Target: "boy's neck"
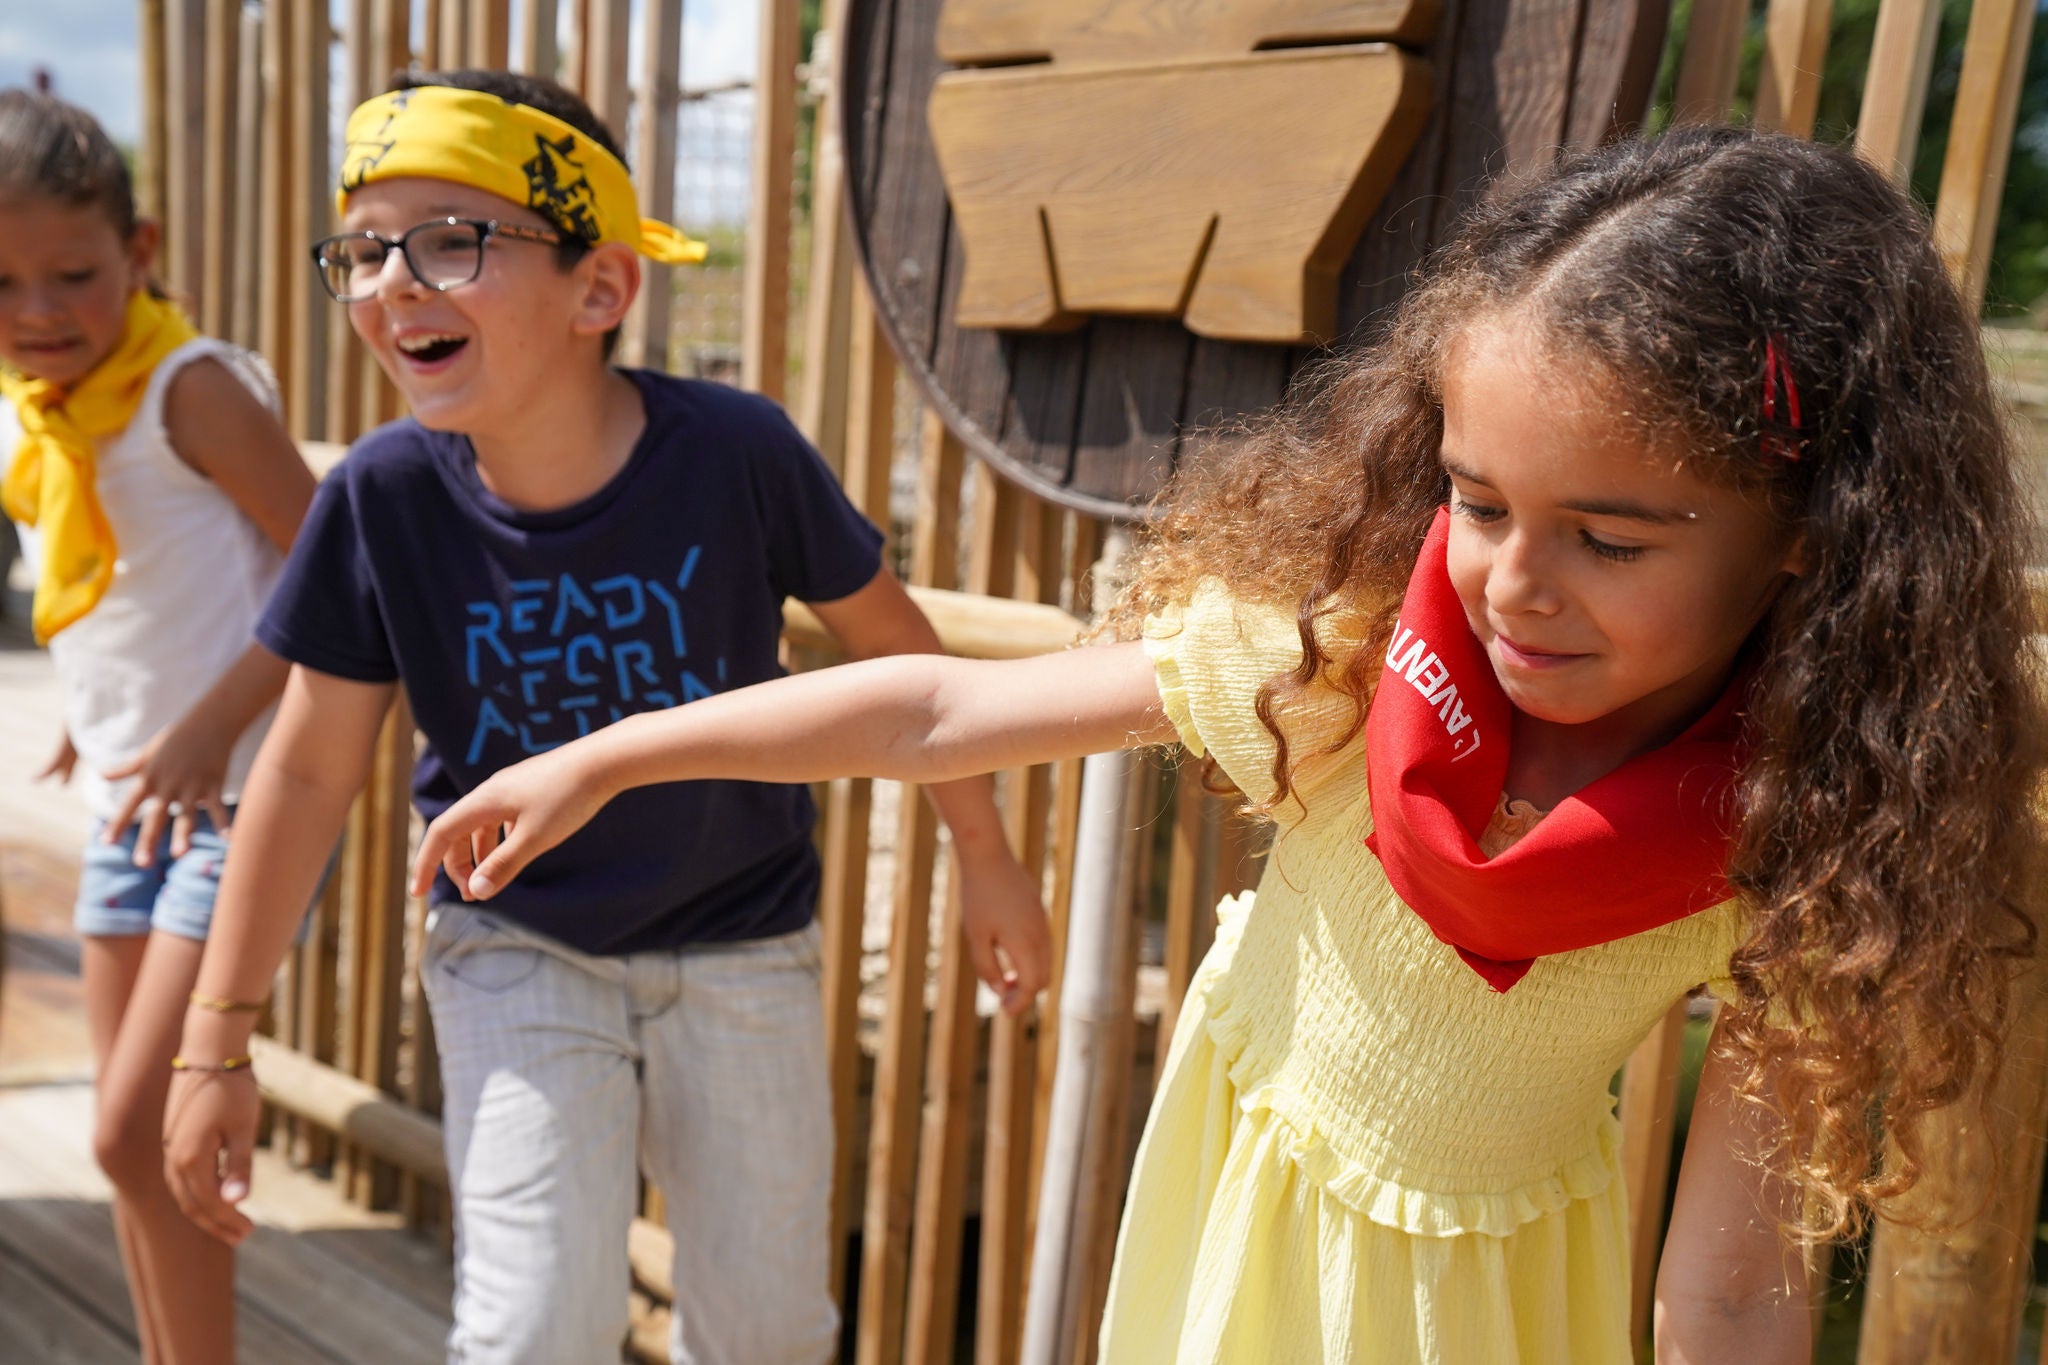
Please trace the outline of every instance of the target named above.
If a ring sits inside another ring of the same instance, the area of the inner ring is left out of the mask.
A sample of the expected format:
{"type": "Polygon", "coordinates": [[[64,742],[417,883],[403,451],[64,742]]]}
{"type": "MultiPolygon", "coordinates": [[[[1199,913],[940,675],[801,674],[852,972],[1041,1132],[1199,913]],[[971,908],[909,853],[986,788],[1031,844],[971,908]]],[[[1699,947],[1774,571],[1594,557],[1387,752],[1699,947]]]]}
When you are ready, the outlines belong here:
{"type": "Polygon", "coordinates": [[[490,492],[519,511],[540,512],[572,506],[601,490],[627,463],[646,425],[645,406],[638,387],[627,375],[607,367],[587,382],[560,382],[546,386],[490,430],[467,432],[475,455],[478,477],[490,492]]]}

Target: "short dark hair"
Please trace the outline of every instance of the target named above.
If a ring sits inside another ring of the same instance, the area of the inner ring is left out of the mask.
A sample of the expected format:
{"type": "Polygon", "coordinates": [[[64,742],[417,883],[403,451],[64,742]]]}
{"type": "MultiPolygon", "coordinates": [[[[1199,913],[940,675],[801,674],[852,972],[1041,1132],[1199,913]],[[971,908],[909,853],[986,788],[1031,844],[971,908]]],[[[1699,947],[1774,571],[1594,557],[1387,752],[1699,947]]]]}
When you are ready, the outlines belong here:
{"type": "Polygon", "coordinates": [[[101,208],[126,242],[138,222],[130,174],[122,156],[98,122],[86,111],[48,94],[19,88],[0,91],[0,194],[31,194],[49,197],[75,207],[101,208]]]}
{"type": "MultiPolygon", "coordinates": [[[[428,87],[445,87],[478,92],[534,108],[566,123],[627,165],[625,154],[616,137],[581,97],[551,79],[523,73],[488,69],[459,69],[447,71],[409,71],[396,74],[389,88],[394,91],[428,87]]],[[[558,266],[565,271],[574,267],[589,251],[589,243],[566,234],[555,248],[558,266]]],[[[617,346],[619,329],[613,328],[603,338],[603,357],[609,362],[617,346]]]]}

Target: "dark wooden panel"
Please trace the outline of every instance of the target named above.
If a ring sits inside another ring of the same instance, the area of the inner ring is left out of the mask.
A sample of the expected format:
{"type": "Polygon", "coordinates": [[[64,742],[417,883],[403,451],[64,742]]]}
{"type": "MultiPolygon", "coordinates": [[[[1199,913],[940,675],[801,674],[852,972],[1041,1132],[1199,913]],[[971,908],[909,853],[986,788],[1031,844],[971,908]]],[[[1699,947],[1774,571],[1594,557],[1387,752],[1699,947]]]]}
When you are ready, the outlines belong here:
{"type": "MultiPolygon", "coordinates": [[[[970,451],[1043,495],[1096,516],[1135,516],[1171,472],[1187,428],[1224,428],[1277,402],[1293,374],[1320,352],[1195,338],[1172,319],[1096,318],[1067,333],[996,333],[952,325],[961,261],[925,119],[930,90],[943,66],[936,55],[937,0],[852,0],[846,52],[845,133],[854,234],[887,330],[912,377],[970,451]]],[[[1386,315],[1427,253],[1494,175],[1545,167],[1562,146],[1591,144],[1640,122],[1666,21],[1669,0],[1444,0],[1425,55],[1436,83],[1430,122],[1348,258],[1339,282],[1338,333],[1355,339],[1386,315]]]]}

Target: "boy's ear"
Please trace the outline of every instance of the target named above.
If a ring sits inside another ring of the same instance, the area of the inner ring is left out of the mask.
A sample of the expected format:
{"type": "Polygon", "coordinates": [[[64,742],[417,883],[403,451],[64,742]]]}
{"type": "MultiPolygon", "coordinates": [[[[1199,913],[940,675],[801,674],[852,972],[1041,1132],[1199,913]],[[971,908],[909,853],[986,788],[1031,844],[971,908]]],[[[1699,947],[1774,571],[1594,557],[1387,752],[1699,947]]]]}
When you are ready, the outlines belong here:
{"type": "Polygon", "coordinates": [[[594,244],[576,270],[583,286],[572,325],[575,334],[600,336],[620,326],[641,286],[641,268],[638,254],[630,247],[617,241],[594,244]]]}

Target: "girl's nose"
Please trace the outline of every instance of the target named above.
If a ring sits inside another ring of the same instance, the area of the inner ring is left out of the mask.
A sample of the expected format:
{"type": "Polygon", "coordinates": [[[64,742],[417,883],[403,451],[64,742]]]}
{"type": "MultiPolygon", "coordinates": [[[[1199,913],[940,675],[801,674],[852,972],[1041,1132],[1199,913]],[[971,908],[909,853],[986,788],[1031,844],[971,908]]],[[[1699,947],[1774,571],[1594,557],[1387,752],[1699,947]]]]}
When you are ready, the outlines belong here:
{"type": "Polygon", "coordinates": [[[1548,614],[1556,609],[1557,596],[1549,581],[1545,553],[1530,535],[1519,530],[1510,532],[1494,545],[1486,580],[1486,597],[1489,608],[1502,617],[1526,614],[1548,614]]]}
{"type": "Polygon", "coordinates": [[[57,298],[56,292],[43,283],[33,280],[25,280],[16,309],[17,316],[24,321],[39,324],[45,324],[61,320],[65,312],[57,298]]]}

